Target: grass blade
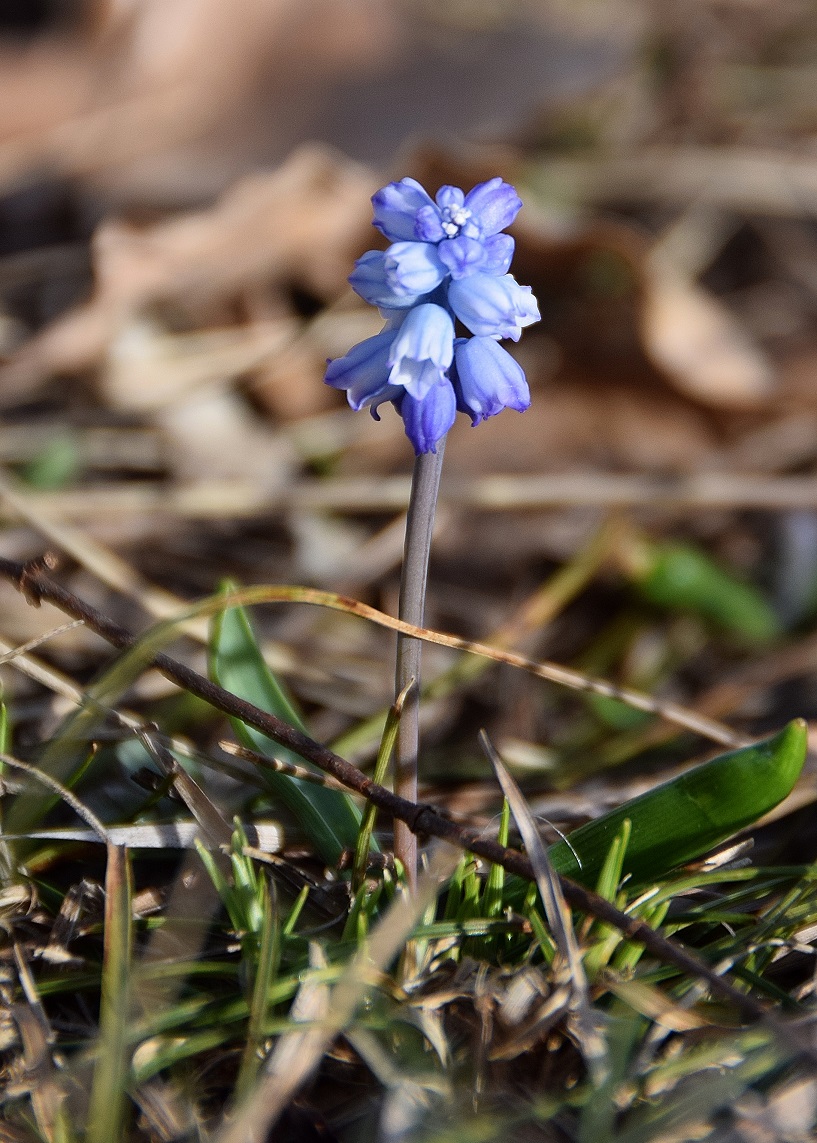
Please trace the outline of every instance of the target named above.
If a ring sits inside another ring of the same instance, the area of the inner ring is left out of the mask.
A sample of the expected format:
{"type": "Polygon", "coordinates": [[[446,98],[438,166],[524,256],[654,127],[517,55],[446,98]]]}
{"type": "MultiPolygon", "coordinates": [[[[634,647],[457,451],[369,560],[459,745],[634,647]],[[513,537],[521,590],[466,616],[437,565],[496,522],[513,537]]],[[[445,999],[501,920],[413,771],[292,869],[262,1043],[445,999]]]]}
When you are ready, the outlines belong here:
{"type": "Polygon", "coordinates": [[[651,602],[675,611],[685,609],[694,612],[739,636],[748,643],[766,644],[780,634],[780,625],[772,609],[755,588],[731,575],[700,550],[690,545],[678,543],[650,544],[643,542],[639,544],[640,568],[637,578],[640,591],[651,602]]]}
{"type": "Polygon", "coordinates": [[[261,1063],[260,1049],[264,1038],[264,1027],[269,1006],[270,985],[277,970],[280,954],[280,927],[275,900],[269,883],[265,881],[262,903],[263,913],[257,962],[250,1001],[250,1008],[246,1041],[236,1087],[236,1099],[239,1104],[246,1098],[255,1082],[261,1063]]]}
{"type": "MultiPolygon", "coordinates": [[[[383,785],[396,741],[403,705],[411,687],[410,683],[399,694],[389,711],[377,756],[373,777],[373,782],[383,785]]],[[[373,847],[373,832],[377,811],[375,806],[370,803],[365,808],[356,844],[352,880],[353,889],[359,889],[364,879],[370,851],[373,847]]]]}
{"type": "Polygon", "coordinates": [[[586,982],[569,910],[566,903],[550,857],[541,839],[537,825],[520,789],[503,764],[484,731],[480,731],[480,743],[492,764],[504,796],[514,817],[536,876],[536,880],[551,932],[558,949],[569,968],[575,989],[586,991],[586,982]]]}
{"type": "Polygon", "coordinates": [[[592,1077],[597,1081],[604,1072],[606,1047],[600,1032],[600,1022],[591,1005],[587,979],[569,908],[565,900],[559,880],[541,837],[535,820],[520,789],[505,767],[484,730],[480,732],[480,744],[491,762],[505,798],[510,807],[531,862],[551,933],[558,952],[567,971],[567,981],[572,995],[573,1023],[575,1032],[592,1077]]]}
{"type": "Polygon", "coordinates": [[[103,967],[101,989],[100,1030],[97,1045],[97,1059],[92,1083],[87,1138],[87,1143],[111,1143],[122,1138],[129,1065],[128,1039],[129,1035],[132,941],[132,901],[133,889],[130,863],[125,849],[109,844],[107,862],[103,967]]]}
{"type": "Polygon", "coordinates": [[[358,1007],[379,975],[385,971],[404,947],[412,932],[428,907],[435,901],[444,883],[450,877],[458,857],[445,847],[441,847],[433,855],[428,869],[421,874],[416,893],[399,895],[372,931],[369,939],[348,962],[332,991],[324,1019],[299,1029],[296,1023],[276,1044],[264,1075],[239,1113],[225,1124],[215,1137],[214,1143],[244,1143],[249,1139],[265,1137],[282,1111],[312,1073],[338,1033],[351,1022],[358,1007]]]}

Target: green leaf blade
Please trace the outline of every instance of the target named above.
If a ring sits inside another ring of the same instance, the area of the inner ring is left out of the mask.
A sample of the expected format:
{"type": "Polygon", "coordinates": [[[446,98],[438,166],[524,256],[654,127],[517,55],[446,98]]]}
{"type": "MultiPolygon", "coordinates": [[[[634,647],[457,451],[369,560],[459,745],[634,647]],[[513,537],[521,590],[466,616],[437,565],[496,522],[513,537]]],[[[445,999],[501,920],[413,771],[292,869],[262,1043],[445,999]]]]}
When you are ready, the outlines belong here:
{"type": "Polygon", "coordinates": [[[105,1143],[123,1138],[127,1103],[126,1098],[131,1051],[128,1042],[132,980],[133,934],[133,878],[129,854],[124,848],[108,845],[106,883],[103,966],[97,1055],[91,1088],[88,1122],[87,1143],[105,1143]]]}
{"type": "Polygon", "coordinates": [[[652,602],[672,610],[683,609],[691,611],[742,637],[749,643],[763,645],[780,635],[780,625],[770,606],[753,586],[738,579],[722,568],[703,552],[689,544],[667,543],[651,547],[646,571],[639,585],[644,596],[652,602]]]}
{"type": "MultiPolygon", "coordinates": [[[[214,620],[210,648],[210,676],[221,686],[300,730],[305,731],[302,720],[264,660],[244,608],[235,607],[223,610],[214,620]]],[[[351,798],[336,790],[305,782],[293,777],[264,770],[261,774],[271,793],[287,807],[324,860],[333,865],[337,864],[344,850],[355,846],[360,826],[360,813],[351,798]]],[[[315,769],[309,762],[238,720],[231,720],[236,736],[242,744],[287,762],[315,769]]]]}
{"type": "Polygon", "coordinates": [[[594,884],[610,848],[626,818],[633,824],[622,870],[636,883],[654,878],[706,852],[769,812],[791,792],[805,761],[807,738],[806,724],[798,718],[772,738],[717,757],[644,794],[570,833],[569,840],[554,844],[548,851],[555,870],[585,884],[594,884]]]}

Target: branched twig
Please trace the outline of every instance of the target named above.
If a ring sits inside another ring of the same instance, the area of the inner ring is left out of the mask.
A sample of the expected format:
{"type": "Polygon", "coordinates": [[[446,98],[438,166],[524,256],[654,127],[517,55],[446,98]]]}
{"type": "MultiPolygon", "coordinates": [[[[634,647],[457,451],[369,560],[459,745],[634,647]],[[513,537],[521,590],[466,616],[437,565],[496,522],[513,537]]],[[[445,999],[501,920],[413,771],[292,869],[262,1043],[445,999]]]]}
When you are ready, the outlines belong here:
{"type": "MultiPolygon", "coordinates": [[[[410,802],[371,780],[351,763],[281,720],[229,692],[164,653],[153,655],[151,664],[172,681],[220,711],[251,726],[308,761],[385,812],[405,823],[413,833],[433,836],[479,856],[527,880],[536,880],[529,859],[519,851],[501,846],[473,828],[454,822],[429,804],[410,802]]],[[[559,876],[563,893],[571,906],[618,929],[628,939],[641,944],[654,956],[674,965],[680,972],[705,981],[713,993],[734,1004],[745,1017],[770,1022],[771,1016],[759,1001],[737,990],[694,953],[661,936],[646,923],[619,910],[604,898],[567,878],[559,876]]],[[[42,561],[24,564],[0,558],[0,574],[12,582],[34,606],[46,601],[80,621],[118,649],[130,649],[139,639],[45,575],[42,561]]],[[[787,1025],[789,1038],[794,1033],[787,1025]]]]}

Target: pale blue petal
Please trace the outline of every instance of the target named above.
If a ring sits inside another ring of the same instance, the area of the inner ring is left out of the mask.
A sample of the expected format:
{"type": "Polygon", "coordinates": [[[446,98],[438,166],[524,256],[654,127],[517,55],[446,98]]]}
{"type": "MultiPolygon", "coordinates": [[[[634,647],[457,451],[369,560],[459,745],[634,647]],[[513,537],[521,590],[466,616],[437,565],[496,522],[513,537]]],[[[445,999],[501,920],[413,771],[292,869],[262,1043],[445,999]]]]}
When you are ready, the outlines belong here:
{"type": "Polygon", "coordinates": [[[388,364],[396,369],[403,358],[416,361],[430,361],[439,368],[446,369],[450,366],[453,356],[454,331],[451,316],[440,306],[430,303],[425,303],[415,307],[410,311],[397,333],[389,355],[388,364]]]}
{"type": "Polygon", "coordinates": [[[355,268],[348,280],[357,294],[371,305],[386,309],[404,309],[412,305],[416,299],[416,295],[408,294],[404,292],[396,293],[389,278],[385,253],[378,251],[369,251],[356,261],[355,268]]]}
{"type": "Polygon", "coordinates": [[[447,272],[446,267],[440,259],[435,245],[423,242],[406,241],[392,244],[385,253],[384,265],[387,282],[395,296],[410,297],[414,300],[423,295],[431,292],[442,282],[447,272]]]}
{"type": "Polygon", "coordinates": [[[440,188],[435,196],[435,200],[438,207],[442,210],[449,209],[455,209],[462,206],[465,200],[464,193],[459,187],[445,185],[440,188]]]}
{"type": "Polygon", "coordinates": [[[485,253],[485,261],[479,271],[494,276],[505,275],[509,270],[513,257],[515,246],[514,239],[508,234],[497,234],[484,241],[483,246],[485,253]]]}
{"type": "Polygon", "coordinates": [[[405,392],[411,395],[415,400],[422,400],[432,388],[445,378],[445,371],[427,359],[419,361],[404,357],[397,362],[390,371],[388,379],[390,386],[397,387],[399,392],[405,392]]]}
{"type": "Polygon", "coordinates": [[[455,371],[452,376],[459,408],[471,416],[473,426],[509,407],[522,412],[530,406],[530,393],[522,367],[491,337],[474,337],[467,339],[458,339],[455,348],[455,371]]]}
{"type": "Polygon", "coordinates": [[[518,341],[522,330],[540,319],[537,303],[530,287],[519,285],[511,275],[497,277],[477,272],[469,277],[452,281],[448,291],[448,300],[455,314],[474,335],[518,341]]]}
{"type": "Polygon", "coordinates": [[[481,235],[486,238],[496,234],[507,227],[513,222],[523,203],[513,187],[498,177],[474,187],[465,198],[464,204],[479,224],[481,235]]]}
{"type": "Polygon", "coordinates": [[[373,210],[373,225],[377,228],[391,241],[411,240],[415,238],[415,220],[418,212],[421,208],[434,205],[432,199],[415,179],[405,178],[399,181],[391,183],[377,192],[372,198],[373,210]]]}
{"type": "Polygon", "coordinates": [[[451,381],[442,377],[422,400],[417,400],[407,393],[398,406],[403,419],[406,432],[417,454],[436,452],[437,445],[453,425],[456,415],[456,399],[451,381]]]}
{"type": "Polygon", "coordinates": [[[484,268],[486,261],[486,250],[484,244],[476,240],[461,235],[455,238],[442,241],[437,248],[440,261],[445,265],[454,280],[468,276],[484,268]]]}
{"type": "Polygon", "coordinates": [[[389,386],[389,352],[396,335],[394,331],[386,330],[355,345],[345,356],[333,360],[328,363],[325,376],[326,383],[334,388],[347,391],[347,398],[351,407],[357,410],[376,400],[390,399],[381,395],[389,386]]]}
{"type": "Polygon", "coordinates": [[[388,384],[380,390],[359,407],[368,407],[372,417],[375,421],[380,421],[379,410],[379,406],[386,402],[397,402],[402,396],[405,391],[402,387],[388,384]]]}
{"type": "Polygon", "coordinates": [[[437,243],[446,237],[441,214],[435,205],[431,204],[421,208],[417,213],[414,226],[414,237],[421,241],[437,243]]]}

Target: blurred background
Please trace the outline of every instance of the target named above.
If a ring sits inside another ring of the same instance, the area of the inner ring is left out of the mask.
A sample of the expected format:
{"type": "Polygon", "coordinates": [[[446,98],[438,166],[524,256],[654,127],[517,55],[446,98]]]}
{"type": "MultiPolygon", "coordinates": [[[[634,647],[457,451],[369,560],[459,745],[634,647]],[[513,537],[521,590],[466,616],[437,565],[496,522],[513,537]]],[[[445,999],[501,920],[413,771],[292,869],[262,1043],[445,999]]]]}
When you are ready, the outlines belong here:
{"type": "MultiPolygon", "coordinates": [[[[522,417],[508,411],[473,432],[465,419],[451,431],[432,571],[428,624],[485,639],[521,615],[513,643],[528,653],[567,660],[759,729],[817,708],[811,628],[817,597],[817,54],[817,10],[802,0],[186,0],[4,0],[0,5],[0,341],[0,552],[16,559],[56,550],[68,583],[107,609],[137,624],[214,590],[225,574],[246,582],[304,582],[347,592],[394,611],[412,452],[391,409],[377,425],[322,384],[324,362],[378,329],[379,321],[345,285],[354,258],[374,243],[368,197],[387,180],[412,174],[433,190],[445,181],[466,187],[499,173],[519,186],[526,204],[516,228],[516,276],[537,292],[544,317],[516,349],[532,383],[533,408],[522,417]],[[760,591],[795,649],[761,660],[732,630],[711,639],[711,616],[669,613],[639,593],[645,549],[679,538],[760,591]],[[593,572],[533,619],[520,608],[564,563],[593,572]],[[613,517],[619,530],[598,559],[585,556],[613,517]]],[[[583,711],[542,697],[542,684],[500,672],[434,711],[427,780],[434,778],[434,743],[446,741],[445,776],[482,774],[472,727],[489,721],[511,760],[565,784],[594,734],[619,734],[602,767],[649,746],[614,710],[583,711]]],[[[313,733],[329,739],[388,700],[390,637],[343,617],[279,609],[261,619],[270,657],[311,713],[313,733]]],[[[0,588],[0,637],[18,643],[58,622],[0,588]]],[[[43,653],[80,676],[97,669],[99,645],[76,631],[43,653]]],[[[18,725],[41,712],[33,685],[14,674],[18,725]]],[[[431,673],[448,664],[447,651],[429,649],[431,673]]]]}

